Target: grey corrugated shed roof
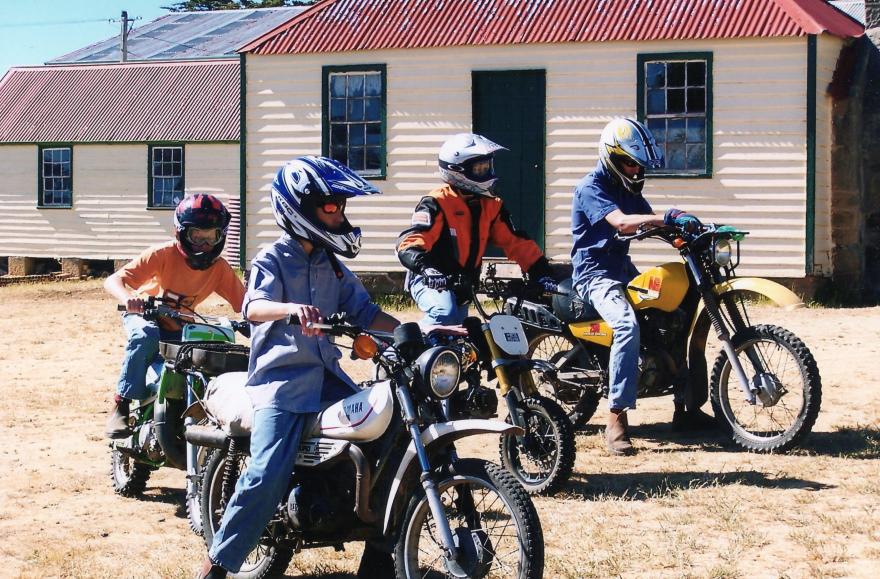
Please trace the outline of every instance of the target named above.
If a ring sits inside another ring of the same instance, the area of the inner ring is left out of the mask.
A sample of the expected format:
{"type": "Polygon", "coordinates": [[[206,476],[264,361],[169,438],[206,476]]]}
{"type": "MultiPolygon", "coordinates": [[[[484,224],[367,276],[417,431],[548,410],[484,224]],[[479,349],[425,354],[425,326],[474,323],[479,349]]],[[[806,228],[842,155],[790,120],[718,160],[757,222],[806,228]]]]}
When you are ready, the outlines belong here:
{"type": "Polygon", "coordinates": [[[848,15],[855,20],[864,25],[866,21],[866,13],[864,0],[833,0],[829,3],[831,4],[848,15]]]}
{"type": "MultiPolygon", "coordinates": [[[[128,60],[133,61],[207,59],[237,57],[236,49],[289,20],[307,8],[301,7],[173,13],[161,17],[131,31],[128,38],[128,60]]],[[[120,35],[108,39],[48,61],[46,65],[120,62],[121,56],[120,35]]]]}

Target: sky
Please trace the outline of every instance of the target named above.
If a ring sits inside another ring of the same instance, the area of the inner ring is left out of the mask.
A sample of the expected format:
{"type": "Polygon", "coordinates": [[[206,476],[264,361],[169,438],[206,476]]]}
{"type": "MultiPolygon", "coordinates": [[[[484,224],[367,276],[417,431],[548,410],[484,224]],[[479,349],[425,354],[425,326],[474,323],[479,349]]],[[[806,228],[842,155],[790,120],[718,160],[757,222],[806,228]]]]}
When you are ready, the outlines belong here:
{"type": "Polygon", "coordinates": [[[161,6],[174,4],[174,0],[0,0],[0,77],[12,66],[44,64],[46,61],[119,34],[121,12],[126,9],[129,18],[141,18],[133,23],[136,28],[167,13],[161,6]]]}

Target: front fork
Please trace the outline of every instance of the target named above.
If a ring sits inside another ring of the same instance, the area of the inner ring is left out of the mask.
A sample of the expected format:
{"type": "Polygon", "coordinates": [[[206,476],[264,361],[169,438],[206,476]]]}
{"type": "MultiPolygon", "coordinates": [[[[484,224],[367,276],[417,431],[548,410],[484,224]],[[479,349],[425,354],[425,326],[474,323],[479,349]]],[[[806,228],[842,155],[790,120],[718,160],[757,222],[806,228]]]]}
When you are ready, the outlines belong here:
{"type": "Polygon", "coordinates": [[[432,516],[436,525],[441,545],[445,553],[447,564],[452,568],[458,567],[459,551],[455,543],[450,525],[436,484],[431,473],[431,468],[426,450],[421,440],[421,431],[419,430],[417,414],[408,390],[401,386],[397,386],[396,393],[401,406],[405,422],[412,438],[421,470],[420,481],[424,490],[432,516]]]}

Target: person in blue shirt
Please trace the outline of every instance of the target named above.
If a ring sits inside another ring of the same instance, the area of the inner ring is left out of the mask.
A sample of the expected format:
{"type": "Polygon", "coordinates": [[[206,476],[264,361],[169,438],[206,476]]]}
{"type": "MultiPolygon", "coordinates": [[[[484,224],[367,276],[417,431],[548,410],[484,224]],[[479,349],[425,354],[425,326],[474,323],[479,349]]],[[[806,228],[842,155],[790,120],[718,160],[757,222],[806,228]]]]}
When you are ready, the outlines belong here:
{"type": "MultiPolygon", "coordinates": [[[[326,402],[339,400],[358,390],[339,365],[340,352],[327,337],[307,324],[342,311],[353,324],[390,332],[400,323],[373,303],[361,281],[335,257],[354,258],[360,250],[361,232],[349,223],[344,213],[348,198],[380,192],[347,167],[329,158],[305,156],[288,163],[278,171],[270,193],[275,220],[283,231],[282,236],[254,257],[243,307],[244,316],[252,323],[251,350],[246,388],[255,410],[250,446],[251,459],[230,500],[198,577],[225,577],[227,572],[237,572],[256,543],[282,498],[293,469],[307,414],[318,412],[326,402]],[[301,325],[288,324],[288,316],[298,316],[301,325]]],[[[391,556],[368,543],[358,576],[392,570],[391,556]]]]}
{"type": "Polygon", "coordinates": [[[637,120],[619,117],[607,124],[600,137],[599,160],[595,169],[581,180],[575,190],[572,211],[573,246],[572,250],[573,284],[579,296],[592,305],[614,332],[609,363],[609,413],[605,436],[607,448],[612,455],[631,454],[634,450],[628,434],[627,410],[635,409],[639,369],[640,334],[636,314],[626,294],[626,284],[638,273],[629,256],[629,243],[615,238],[615,233],[630,234],[645,226],[662,226],[666,224],[686,225],[698,222],[695,217],[677,209],[671,209],[662,217],[655,214],[649,203],[642,195],[646,169],[663,167],[663,155],[649,129],[637,120]]]}

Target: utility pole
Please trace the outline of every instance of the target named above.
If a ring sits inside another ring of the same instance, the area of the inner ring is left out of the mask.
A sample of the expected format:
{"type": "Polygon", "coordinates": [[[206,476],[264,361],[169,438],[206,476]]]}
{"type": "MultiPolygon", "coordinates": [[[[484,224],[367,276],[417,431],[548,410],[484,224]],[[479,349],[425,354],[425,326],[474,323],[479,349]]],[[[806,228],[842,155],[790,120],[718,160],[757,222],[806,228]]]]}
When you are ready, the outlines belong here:
{"type": "Polygon", "coordinates": [[[128,35],[133,25],[134,21],[141,18],[128,18],[128,14],[127,11],[122,11],[120,20],[121,28],[121,62],[126,62],[128,59],[128,51],[127,47],[128,43],[128,35]]]}

